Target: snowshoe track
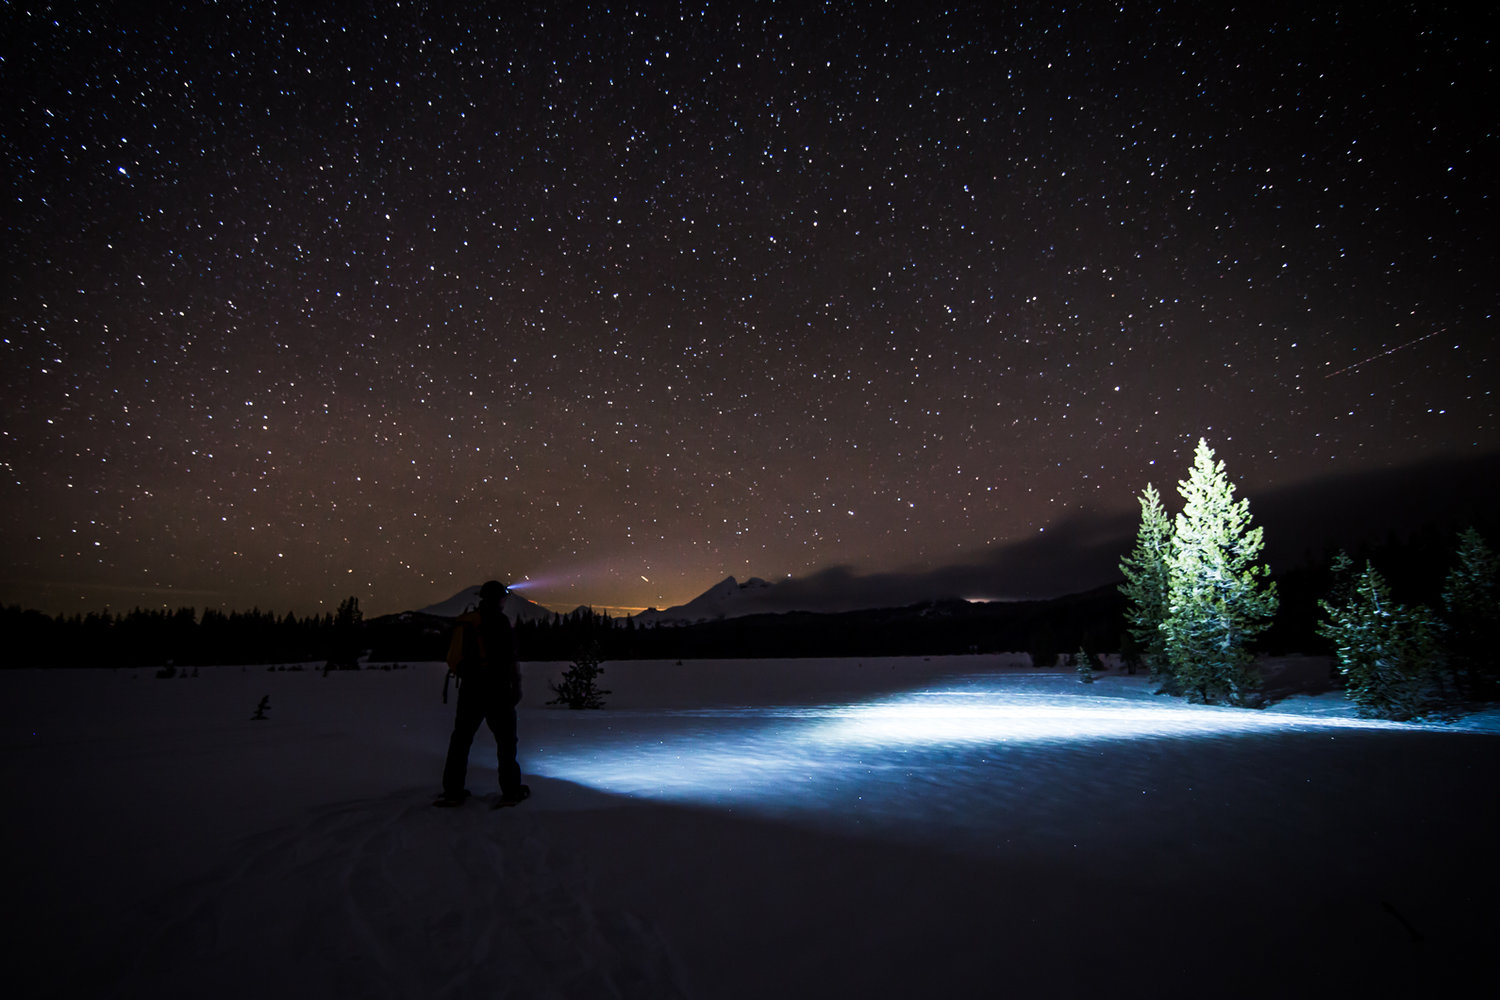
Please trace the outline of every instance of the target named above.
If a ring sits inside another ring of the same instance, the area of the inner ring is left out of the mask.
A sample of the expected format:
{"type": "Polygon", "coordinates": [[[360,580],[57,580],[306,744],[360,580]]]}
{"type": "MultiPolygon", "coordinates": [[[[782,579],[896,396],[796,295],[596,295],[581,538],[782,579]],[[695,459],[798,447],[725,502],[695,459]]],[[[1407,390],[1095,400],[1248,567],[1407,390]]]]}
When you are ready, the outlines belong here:
{"type": "Polygon", "coordinates": [[[166,891],[143,907],[137,917],[156,926],[149,943],[111,989],[120,995],[255,997],[320,993],[367,997],[522,998],[683,997],[674,964],[660,935],[631,914],[597,910],[589,901],[587,871],[578,860],[557,855],[518,812],[497,816],[488,809],[435,810],[407,792],[389,798],[324,807],[299,824],[247,837],[235,850],[238,856],[207,875],[166,891]]]}

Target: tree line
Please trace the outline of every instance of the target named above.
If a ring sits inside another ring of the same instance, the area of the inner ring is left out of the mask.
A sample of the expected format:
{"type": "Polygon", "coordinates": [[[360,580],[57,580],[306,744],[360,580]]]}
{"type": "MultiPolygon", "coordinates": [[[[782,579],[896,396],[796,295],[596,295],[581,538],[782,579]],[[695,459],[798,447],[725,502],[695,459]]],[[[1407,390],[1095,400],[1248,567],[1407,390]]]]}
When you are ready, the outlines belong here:
{"type": "Polygon", "coordinates": [[[189,606],[172,610],[138,608],[118,614],[105,611],[54,617],[13,605],[0,609],[0,634],[3,638],[3,665],[11,667],[44,666],[87,666],[238,665],[318,662],[344,669],[354,664],[362,638],[358,600],[352,597],[343,602],[336,613],[303,617],[254,609],[244,612],[204,609],[201,614],[189,606]]]}
{"type": "MultiPolygon", "coordinates": [[[[1141,517],[1134,549],[1120,562],[1122,596],[1126,597],[1124,654],[1129,661],[1143,665],[1166,693],[1183,695],[1194,701],[1235,705],[1255,704],[1259,678],[1252,666],[1254,641],[1272,625],[1281,602],[1277,587],[1261,558],[1263,531],[1252,524],[1247,499],[1236,499],[1224,466],[1201,438],[1188,477],[1177,485],[1184,504],[1175,517],[1169,516],[1155,487],[1147,484],[1139,498],[1141,517]]],[[[1500,672],[1489,649],[1500,623],[1500,565],[1477,529],[1461,531],[1442,589],[1442,610],[1397,601],[1372,557],[1359,569],[1348,554],[1339,551],[1331,560],[1328,591],[1316,601],[1319,614],[1313,629],[1333,653],[1338,679],[1364,714],[1401,720],[1451,713],[1463,705],[1500,696],[1500,672]]]]}
{"type": "MultiPolygon", "coordinates": [[[[924,603],[905,608],[845,612],[759,615],[682,625],[644,625],[587,608],[514,624],[521,660],[567,662],[590,650],[606,661],[629,659],[675,659],[946,655],[1031,651],[1039,662],[1052,663],[1083,641],[1094,651],[1119,649],[1122,600],[1111,585],[1086,593],[1048,600],[973,604],[957,600],[924,603]]],[[[415,613],[364,619],[353,597],[343,602],[338,613],[300,618],[255,610],[242,613],[142,610],[54,618],[13,607],[0,611],[0,662],[7,666],[134,666],[311,663],[340,669],[358,665],[361,655],[370,663],[443,661],[452,629],[452,619],[415,613]]]]}
{"type": "MultiPolygon", "coordinates": [[[[54,617],[13,605],[0,609],[0,665],[11,667],[91,666],[132,667],[316,663],[332,669],[357,669],[361,657],[377,662],[443,660],[453,622],[436,616],[413,614],[365,620],[356,597],[347,597],[334,612],[304,617],[255,609],[243,612],[185,607],[173,610],[136,608],[128,612],[101,611],[54,617]]],[[[682,655],[661,629],[638,627],[634,621],[582,608],[568,614],[514,625],[522,660],[569,660],[592,646],[608,659],[682,655]]]]}

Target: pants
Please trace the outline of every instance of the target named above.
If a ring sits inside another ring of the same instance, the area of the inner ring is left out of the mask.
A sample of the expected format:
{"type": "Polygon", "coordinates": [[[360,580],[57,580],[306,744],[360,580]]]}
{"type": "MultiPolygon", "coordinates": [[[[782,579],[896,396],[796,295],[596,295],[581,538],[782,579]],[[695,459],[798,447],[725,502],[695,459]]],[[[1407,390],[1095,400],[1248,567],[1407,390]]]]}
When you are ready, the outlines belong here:
{"type": "Polygon", "coordinates": [[[469,753],[475,735],[482,721],[487,723],[496,740],[499,784],[503,794],[520,794],[521,772],[516,758],[517,740],[517,726],[516,711],[506,690],[496,690],[502,686],[483,683],[478,677],[461,684],[458,692],[456,716],[443,773],[443,792],[449,795],[460,795],[464,789],[469,753]]]}

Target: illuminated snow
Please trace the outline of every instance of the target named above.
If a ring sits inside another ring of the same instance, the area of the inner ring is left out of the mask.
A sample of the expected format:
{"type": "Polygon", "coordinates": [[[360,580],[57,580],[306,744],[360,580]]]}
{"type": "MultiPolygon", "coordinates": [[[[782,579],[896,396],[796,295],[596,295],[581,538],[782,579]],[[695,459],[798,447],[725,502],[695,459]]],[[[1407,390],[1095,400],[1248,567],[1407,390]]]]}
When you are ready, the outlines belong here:
{"type": "Polygon", "coordinates": [[[898,803],[910,797],[913,775],[941,773],[944,786],[955,789],[1003,786],[1008,779],[995,771],[1038,764],[1049,750],[1073,754],[1087,747],[1161,740],[1224,740],[1273,734],[1413,728],[1367,720],[1188,705],[1147,695],[1144,685],[1132,684],[1107,695],[1088,695],[1067,676],[1020,674],[957,679],[945,687],[856,702],[807,706],[744,706],[645,713],[614,713],[608,720],[582,720],[565,741],[540,747],[530,765],[536,772],[624,795],[729,806],[741,805],[779,813],[818,813],[872,800],[898,803]]]}
{"type": "Polygon", "coordinates": [[[1320,726],[1380,728],[1385,724],[1355,719],[1309,721],[1301,716],[1166,703],[1147,705],[1110,698],[1095,698],[1069,693],[1037,694],[1015,693],[998,686],[988,690],[921,692],[908,697],[829,710],[827,723],[814,738],[824,741],[876,745],[893,743],[928,746],[1021,741],[1036,742],[1225,736],[1320,726]]]}

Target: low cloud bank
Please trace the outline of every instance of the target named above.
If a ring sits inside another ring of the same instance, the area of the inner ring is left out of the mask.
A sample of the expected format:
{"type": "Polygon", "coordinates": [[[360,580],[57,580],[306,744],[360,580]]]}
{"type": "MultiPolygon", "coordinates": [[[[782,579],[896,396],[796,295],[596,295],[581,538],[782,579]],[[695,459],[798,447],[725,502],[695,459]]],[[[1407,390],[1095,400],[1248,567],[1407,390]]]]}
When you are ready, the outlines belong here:
{"type": "MultiPolygon", "coordinates": [[[[1043,599],[1094,588],[1119,579],[1118,562],[1134,544],[1138,510],[1115,512],[1080,512],[1025,538],[936,567],[865,573],[850,565],[832,566],[805,577],[785,579],[745,593],[738,614],[806,610],[833,612],[955,598],[1000,600],[1043,599]]],[[[1263,492],[1237,483],[1238,496],[1249,496],[1253,520],[1265,530],[1265,557],[1275,572],[1290,569],[1320,558],[1329,547],[1357,548],[1362,542],[1379,542],[1393,531],[1399,536],[1428,524],[1457,527],[1472,524],[1498,542],[1493,488],[1500,482],[1500,454],[1475,457],[1438,459],[1403,467],[1318,479],[1263,492]]],[[[1177,509],[1176,479],[1157,483],[1170,511],[1177,509]]]]}

